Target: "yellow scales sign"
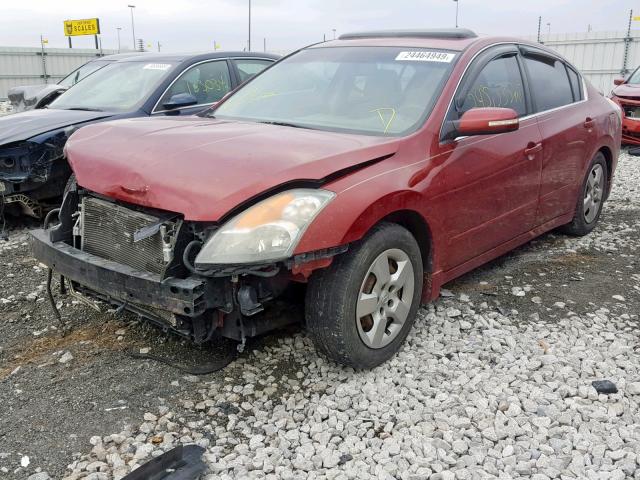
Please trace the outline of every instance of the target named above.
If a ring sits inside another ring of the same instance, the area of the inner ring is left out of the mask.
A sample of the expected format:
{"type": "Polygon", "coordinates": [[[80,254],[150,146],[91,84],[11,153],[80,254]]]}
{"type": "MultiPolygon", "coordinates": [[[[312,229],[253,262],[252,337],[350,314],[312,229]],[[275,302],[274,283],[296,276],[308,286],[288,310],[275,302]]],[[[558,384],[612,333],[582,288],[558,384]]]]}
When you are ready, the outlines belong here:
{"type": "Polygon", "coordinates": [[[100,34],[100,27],[98,18],[93,18],[91,19],[69,20],[64,20],[64,28],[65,36],[95,35],[100,34]]]}

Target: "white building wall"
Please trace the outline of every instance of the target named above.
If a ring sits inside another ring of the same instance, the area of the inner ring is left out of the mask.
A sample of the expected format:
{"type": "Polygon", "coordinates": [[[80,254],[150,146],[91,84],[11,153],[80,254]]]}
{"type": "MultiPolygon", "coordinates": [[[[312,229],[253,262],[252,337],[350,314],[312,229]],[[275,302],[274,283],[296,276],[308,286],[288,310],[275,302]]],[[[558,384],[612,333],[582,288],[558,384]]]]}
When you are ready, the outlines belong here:
{"type": "Polygon", "coordinates": [[[47,77],[45,82],[42,50],[38,48],[18,47],[0,47],[0,99],[6,98],[7,92],[13,86],[53,83],[62,78],[72,71],[88,61],[94,59],[103,54],[105,55],[118,53],[114,50],[75,49],[45,48],[45,60],[47,77]]]}

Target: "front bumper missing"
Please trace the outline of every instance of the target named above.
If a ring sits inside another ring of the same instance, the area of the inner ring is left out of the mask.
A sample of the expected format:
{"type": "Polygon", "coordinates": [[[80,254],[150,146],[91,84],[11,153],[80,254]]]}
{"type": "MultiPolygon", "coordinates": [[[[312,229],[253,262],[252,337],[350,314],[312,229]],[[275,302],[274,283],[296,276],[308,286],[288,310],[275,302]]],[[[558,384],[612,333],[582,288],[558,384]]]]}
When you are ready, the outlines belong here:
{"type": "Polygon", "coordinates": [[[48,231],[41,229],[31,231],[31,246],[34,257],[63,276],[122,304],[142,305],[153,308],[192,318],[201,315],[206,309],[204,280],[193,278],[182,279],[172,278],[161,279],[160,275],[135,270],[128,266],[104,259],[77,249],[63,242],[51,242],[48,231]]]}

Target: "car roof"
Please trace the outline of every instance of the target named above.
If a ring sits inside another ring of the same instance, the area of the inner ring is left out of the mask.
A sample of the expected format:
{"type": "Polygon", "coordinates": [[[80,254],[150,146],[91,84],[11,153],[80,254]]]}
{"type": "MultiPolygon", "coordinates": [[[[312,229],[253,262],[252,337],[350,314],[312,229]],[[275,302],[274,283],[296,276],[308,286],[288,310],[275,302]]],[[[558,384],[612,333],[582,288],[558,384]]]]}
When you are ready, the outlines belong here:
{"type": "Polygon", "coordinates": [[[179,63],[213,59],[232,58],[263,58],[277,60],[281,56],[268,53],[256,52],[221,51],[202,53],[191,53],[174,54],[154,53],[147,52],[134,55],[129,54],[126,58],[117,59],[118,62],[135,62],[142,61],[165,62],[175,62],[179,63]]]}
{"type": "Polygon", "coordinates": [[[462,28],[453,29],[426,29],[384,30],[357,32],[344,34],[335,40],[317,43],[309,46],[308,48],[359,46],[419,48],[428,48],[455,51],[463,51],[472,46],[483,48],[493,44],[506,43],[511,43],[529,45],[552,53],[554,53],[543,45],[527,41],[520,38],[480,36],[471,30],[462,28]]]}

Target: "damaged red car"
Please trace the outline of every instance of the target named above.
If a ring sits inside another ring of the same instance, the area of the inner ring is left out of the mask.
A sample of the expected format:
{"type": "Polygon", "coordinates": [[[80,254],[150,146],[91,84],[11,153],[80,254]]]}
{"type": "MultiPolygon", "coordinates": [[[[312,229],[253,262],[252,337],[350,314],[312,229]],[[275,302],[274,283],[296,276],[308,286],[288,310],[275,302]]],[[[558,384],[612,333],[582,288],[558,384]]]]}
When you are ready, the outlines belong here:
{"type": "Polygon", "coordinates": [[[626,79],[621,78],[614,80],[615,87],[612,91],[610,97],[613,101],[619,105],[623,112],[622,127],[622,142],[626,144],[636,145],[640,145],[640,66],[626,79]]]}
{"type": "Polygon", "coordinates": [[[585,235],[594,228],[610,191],[620,146],[621,118],[619,108],[596,91],[569,62],[540,45],[510,38],[480,38],[467,29],[355,33],[302,49],[271,66],[201,116],[119,120],[88,126],[71,135],[65,151],[78,181],[69,187],[55,225],[33,233],[34,256],[71,281],[77,290],[127,309],[165,328],[200,343],[221,336],[241,341],[301,318],[283,313],[291,302],[304,302],[304,324],[319,351],[336,361],[357,368],[372,368],[390,358],[401,346],[415,320],[420,303],[436,299],[443,284],[545,232],[559,227],[571,235],[585,235]]]}

